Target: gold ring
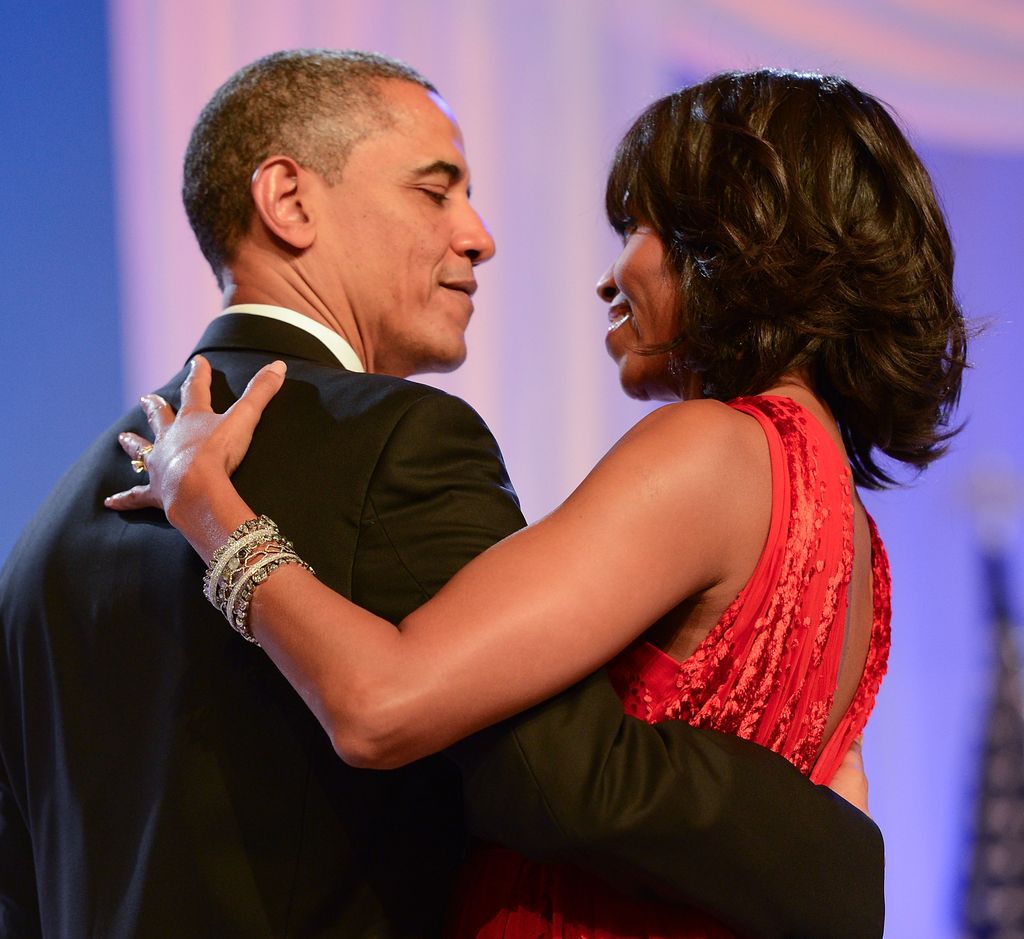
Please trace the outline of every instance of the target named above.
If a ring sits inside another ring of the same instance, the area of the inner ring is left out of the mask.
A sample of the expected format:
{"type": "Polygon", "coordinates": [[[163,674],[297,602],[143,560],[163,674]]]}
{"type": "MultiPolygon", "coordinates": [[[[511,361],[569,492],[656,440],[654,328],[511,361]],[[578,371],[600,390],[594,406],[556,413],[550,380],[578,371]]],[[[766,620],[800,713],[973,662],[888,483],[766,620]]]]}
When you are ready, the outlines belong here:
{"type": "Polygon", "coordinates": [[[140,474],[149,470],[144,460],[146,455],[154,449],[153,444],[147,444],[137,452],[136,459],[131,460],[131,467],[136,474],[140,474]]]}

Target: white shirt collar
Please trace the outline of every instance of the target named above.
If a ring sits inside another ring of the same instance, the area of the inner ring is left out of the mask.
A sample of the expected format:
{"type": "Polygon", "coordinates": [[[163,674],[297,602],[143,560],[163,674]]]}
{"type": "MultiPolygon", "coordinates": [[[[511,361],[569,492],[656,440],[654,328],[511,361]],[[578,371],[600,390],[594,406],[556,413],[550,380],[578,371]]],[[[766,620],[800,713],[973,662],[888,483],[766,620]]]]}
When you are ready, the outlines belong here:
{"type": "Polygon", "coordinates": [[[343,367],[352,372],[365,372],[365,368],[349,343],[340,335],[321,323],[293,310],[273,305],[263,304],[236,304],[223,309],[220,314],[241,313],[262,316],[290,324],[309,333],[325,345],[343,367]]]}

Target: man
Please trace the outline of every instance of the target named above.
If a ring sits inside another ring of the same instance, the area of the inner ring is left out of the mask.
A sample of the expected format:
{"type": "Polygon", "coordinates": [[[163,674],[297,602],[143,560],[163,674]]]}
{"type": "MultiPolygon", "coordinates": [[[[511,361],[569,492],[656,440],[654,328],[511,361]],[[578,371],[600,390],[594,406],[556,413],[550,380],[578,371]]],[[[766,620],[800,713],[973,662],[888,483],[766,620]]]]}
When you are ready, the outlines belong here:
{"type": "MultiPolygon", "coordinates": [[[[538,856],[564,858],[593,868],[630,889],[647,889],[712,910],[748,935],[871,936],[881,932],[881,842],[871,822],[765,750],[676,722],[653,728],[624,717],[619,701],[600,675],[518,719],[470,739],[451,753],[386,773],[354,770],[337,759],[317,723],[261,652],[231,633],[201,595],[202,564],[157,512],[117,515],[102,508],[102,496],[128,487],[132,476],[111,429],[73,467],[22,537],[0,579],[0,931],[5,936],[416,936],[437,934],[463,843],[459,767],[472,831],[538,856]]],[[[267,412],[235,481],[245,498],[277,520],[324,582],[395,622],[438,589],[467,560],[524,523],[492,437],[475,413],[459,400],[401,378],[419,371],[456,367],[463,359],[477,265],[494,255],[492,238],[469,203],[469,172],[458,127],[430,83],[399,63],[362,53],[276,53],[242,70],[218,92],[199,118],[186,158],[184,198],[194,232],[223,289],[227,306],[196,346],[214,366],[216,406],[234,401],[257,368],[278,357],[288,362],[288,380],[267,412]]],[[[142,432],[146,423],[136,410],[114,426],[142,432]]],[[[184,371],[160,391],[175,405],[184,371]]]]}

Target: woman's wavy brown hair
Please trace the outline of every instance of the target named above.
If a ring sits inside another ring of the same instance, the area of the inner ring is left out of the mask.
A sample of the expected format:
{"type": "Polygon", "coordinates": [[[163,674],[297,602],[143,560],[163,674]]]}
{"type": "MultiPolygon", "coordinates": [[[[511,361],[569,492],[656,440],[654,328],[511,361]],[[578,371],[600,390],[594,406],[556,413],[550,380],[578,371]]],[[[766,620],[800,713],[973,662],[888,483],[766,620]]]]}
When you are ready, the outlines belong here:
{"type": "Polygon", "coordinates": [[[606,189],[606,210],[612,226],[622,235],[640,221],[651,226],[662,240],[679,286],[678,331],[673,342],[643,351],[669,352],[701,377],[707,394],[722,399],[765,391],[788,370],[804,368],[839,423],[857,483],[875,489],[895,483],[877,461],[875,450],[920,470],[943,453],[955,429],[948,425],[960,393],[968,331],[952,287],[954,250],[927,171],[883,105],[842,78],[771,70],[719,75],[656,101],[638,118],[618,147],[606,189]]]}

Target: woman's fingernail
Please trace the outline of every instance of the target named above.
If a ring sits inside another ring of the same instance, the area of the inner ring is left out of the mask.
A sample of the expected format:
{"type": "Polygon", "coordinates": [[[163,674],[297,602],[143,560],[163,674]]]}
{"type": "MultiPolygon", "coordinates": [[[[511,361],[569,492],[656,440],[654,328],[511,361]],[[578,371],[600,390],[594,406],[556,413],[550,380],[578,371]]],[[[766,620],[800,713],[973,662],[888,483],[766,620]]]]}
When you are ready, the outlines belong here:
{"type": "Polygon", "coordinates": [[[189,371],[191,372],[195,369],[197,362],[196,357],[193,357],[190,361],[189,371]]]}
{"type": "Polygon", "coordinates": [[[287,367],[284,361],[276,360],[268,365],[268,370],[281,376],[286,375],[287,367]]]}

